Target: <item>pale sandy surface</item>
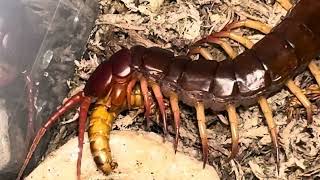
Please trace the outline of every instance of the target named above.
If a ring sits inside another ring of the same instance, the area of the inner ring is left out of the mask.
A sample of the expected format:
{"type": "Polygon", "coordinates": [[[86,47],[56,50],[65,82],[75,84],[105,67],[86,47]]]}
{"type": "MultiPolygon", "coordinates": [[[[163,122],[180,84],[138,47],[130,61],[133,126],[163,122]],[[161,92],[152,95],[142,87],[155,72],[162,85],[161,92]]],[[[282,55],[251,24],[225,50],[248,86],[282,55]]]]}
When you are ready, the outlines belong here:
{"type": "MultiPolygon", "coordinates": [[[[126,180],[137,179],[174,180],[182,179],[186,180],[191,179],[214,180],[219,178],[213,167],[207,165],[205,169],[202,169],[202,162],[196,160],[178,152],[175,155],[172,144],[168,142],[164,144],[162,137],[153,133],[125,131],[113,131],[110,142],[114,158],[118,163],[118,167],[113,174],[107,177],[105,176],[97,170],[90,152],[87,135],[86,133],[85,139],[84,150],[82,162],[82,179],[94,180],[103,179],[117,179],[126,180]]],[[[26,179],[29,180],[40,180],[44,179],[49,180],[54,180],[63,179],[69,180],[76,179],[77,142],[77,138],[73,138],[56,151],[50,154],[26,179]]]]}

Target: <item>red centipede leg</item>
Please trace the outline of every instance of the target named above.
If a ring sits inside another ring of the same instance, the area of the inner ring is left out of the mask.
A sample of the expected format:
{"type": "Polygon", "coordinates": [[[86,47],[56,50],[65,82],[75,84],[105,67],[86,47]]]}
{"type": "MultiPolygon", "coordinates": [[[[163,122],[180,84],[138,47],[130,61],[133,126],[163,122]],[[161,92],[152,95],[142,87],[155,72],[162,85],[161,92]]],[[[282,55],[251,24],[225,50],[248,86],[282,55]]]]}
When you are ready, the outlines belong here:
{"type": "Polygon", "coordinates": [[[239,145],[238,147],[239,142],[238,127],[238,120],[236,110],[234,105],[228,105],[226,109],[228,113],[230,125],[231,132],[232,138],[232,148],[230,156],[228,159],[228,161],[229,161],[234,158],[237,154],[239,150],[239,145]]]}
{"type": "Polygon", "coordinates": [[[311,61],[309,65],[308,66],[310,70],[311,74],[312,73],[316,80],[319,87],[320,87],[320,71],[318,67],[314,61],[311,61]]]}
{"type": "Polygon", "coordinates": [[[195,106],[197,115],[198,127],[199,129],[202,146],[203,158],[203,167],[204,169],[207,162],[208,158],[208,140],[207,135],[206,124],[204,108],[204,104],[200,102],[197,102],[195,106]]]}
{"type": "Polygon", "coordinates": [[[73,107],[79,103],[84,99],[84,96],[83,92],[80,92],[78,93],[69,99],[68,99],[66,103],[59,108],[52,116],[50,116],[46,123],[45,123],[43,127],[41,127],[37,133],[29,150],[25,160],[18,174],[17,179],[18,180],[20,180],[24,171],[28,164],[38,144],[45,133],[50,126],[56,122],[60,116],[73,107]]]}
{"type": "Polygon", "coordinates": [[[283,8],[287,10],[287,11],[291,9],[293,5],[291,4],[289,0],[277,0],[277,1],[283,8]]]}
{"type": "Polygon", "coordinates": [[[167,124],[165,108],[163,97],[161,90],[159,85],[155,83],[152,83],[151,86],[152,89],[159,106],[160,112],[162,117],[164,128],[164,134],[167,135],[167,124]]]}
{"type": "Polygon", "coordinates": [[[271,139],[273,143],[273,145],[275,152],[277,165],[277,169],[279,172],[280,163],[279,152],[279,148],[278,137],[277,132],[276,125],[273,119],[272,111],[268,103],[266,98],[264,97],[260,97],[258,101],[260,105],[261,109],[264,114],[268,127],[268,128],[270,132],[271,139]]]}
{"type": "Polygon", "coordinates": [[[178,102],[178,98],[177,94],[173,93],[171,93],[170,96],[170,103],[174,118],[175,126],[175,137],[174,148],[176,154],[177,151],[179,137],[180,121],[180,112],[178,102]]]}
{"type": "Polygon", "coordinates": [[[131,109],[131,93],[137,81],[137,79],[132,79],[128,84],[126,91],[127,95],[127,103],[128,109],[131,109]]]}
{"type": "Polygon", "coordinates": [[[301,89],[292,81],[294,80],[288,80],[286,84],[286,85],[292,93],[296,96],[306,109],[307,115],[307,119],[309,124],[311,124],[313,120],[312,119],[312,107],[311,103],[303,93],[301,89]]]}
{"type": "Polygon", "coordinates": [[[77,168],[77,179],[80,180],[81,178],[81,162],[82,158],[83,146],[84,137],[85,127],[87,116],[88,110],[91,103],[91,98],[89,97],[85,97],[82,102],[80,107],[79,124],[78,142],[78,146],[79,152],[78,150],[77,168]]]}
{"type": "Polygon", "coordinates": [[[150,126],[150,119],[151,105],[150,100],[148,94],[148,85],[147,80],[143,77],[140,78],[140,83],[141,89],[144,99],[145,112],[145,116],[147,121],[147,127],[149,130],[150,126]]]}
{"type": "Polygon", "coordinates": [[[266,24],[259,21],[251,20],[247,19],[242,21],[233,22],[225,26],[222,31],[229,31],[233,29],[242,27],[246,27],[257,30],[265,34],[271,33],[270,32],[272,28],[266,24]]]}

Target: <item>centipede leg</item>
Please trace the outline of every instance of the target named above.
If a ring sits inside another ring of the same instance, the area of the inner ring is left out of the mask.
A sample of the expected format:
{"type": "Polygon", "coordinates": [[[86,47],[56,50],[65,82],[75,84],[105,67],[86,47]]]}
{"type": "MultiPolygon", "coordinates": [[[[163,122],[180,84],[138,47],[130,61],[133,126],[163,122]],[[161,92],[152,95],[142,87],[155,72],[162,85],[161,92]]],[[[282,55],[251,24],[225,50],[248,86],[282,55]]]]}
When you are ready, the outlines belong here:
{"type": "Polygon", "coordinates": [[[143,77],[140,78],[140,83],[142,94],[144,98],[145,114],[145,115],[147,122],[147,128],[150,128],[150,119],[151,105],[150,100],[148,94],[148,85],[147,80],[143,77]]]}
{"type": "Polygon", "coordinates": [[[212,55],[206,50],[204,48],[198,47],[196,48],[191,48],[189,52],[188,51],[188,56],[195,54],[201,54],[205,59],[212,60],[214,59],[212,55]]]}
{"type": "Polygon", "coordinates": [[[231,132],[232,138],[232,148],[230,156],[228,159],[228,161],[229,161],[234,158],[237,154],[239,150],[239,143],[238,126],[238,120],[236,110],[234,105],[228,105],[226,109],[227,110],[229,119],[231,132]]]}
{"type": "Polygon", "coordinates": [[[240,43],[244,46],[249,49],[253,47],[252,46],[255,44],[252,41],[247,38],[242,36],[229,31],[220,31],[222,32],[218,32],[211,35],[210,36],[217,38],[229,38],[236,41],[240,43]]]}
{"type": "MultiPolygon", "coordinates": [[[[218,38],[216,38],[212,36],[208,36],[208,37],[202,39],[195,43],[195,44],[208,43],[216,44],[223,48],[226,53],[233,59],[237,56],[236,52],[233,49],[230,45],[230,44],[225,41],[222,40],[218,38]]],[[[202,55],[204,58],[209,59],[210,59],[208,55],[206,54],[210,54],[211,58],[212,56],[206,49],[202,48],[197,48],[201,50],[195,51],[196,50],[191,50],[191,53],[194,54],[198,53],[202,55]]]]}
{"type": "Polygon", "coordinates": [[[55,123],[58,119],[60,116],[73,107],[78,104],[85,98],[82,91],[72,97],[62,106],[51,116],[49,118],[45,124],[44,125],[44,126],[39,129],[32,143],[25,160],[18,174],[17,179],[18,180],[20,180],[22,176],[24,171],[28,164],[35,150],[41,139],[44,135],[49,127],[55,123]]]}
{"type": "Polygon", "coordinates": [[[170,96],[170,103],[173,114],[175,125],[175,136],[174,149],[176,153],[177,150],[179,136],[180,120],[180,112],[178,102],[178,98],[177,94],[173,93],[171,93],[170,96]]]}
{"type": "Polygon", "coordinates": [[[204,104],[200,102],[197,102],[195,106],[197,115],[198,126],[201,140],[202,145],[203,159],[203,167],[204,169],[207,162],[208,158],[208,140],[207,135],[206,124],[204,108],[204,104]]]}
{"type": "Polygon", "coordinates": [[[152,83],[151,86],[152,89],[159,106],[160,112],[162,117],[164,128],[164,133],[166,136],[167,132],[167,123],[166,118],[165,107],[162,93],[160,88],[158,84],[154,83],[152,83]]]}
{"type": "Polygon", "coordinates": [[[291,4],[289,0],[277,0],[277,1],[283,8],[287,10],[287,11],[291,9],[293,5],[291,4]]]}
{"type": "Polygon", "coordinates": [[[318,67],[314,61],[311,61],[308,66],[310,70],[311,74],[312,73],[316,80],[319,87],[320,87],[320,71],[318,67]]]}
{"type": "Polygon", "coordinates": [[[127,103],[128,109],[131,109],[131,93],[137,81],[137,79],[132,79],[128,84],[126,92],[127,94],[127,103]]]}
{"type": "Polygon", "coordinates": [[[277,166],[278,171],[280,166],[279,152],[279,148],[277,132],[276,125],[273,119],[272,111],[268,103],[266,98],[264,97],[260,97],[258,101],[260,105],[262,111],[265,117],[268,127],[268,128],[270,132],[271,139],[273,143],[273,146],[275,151],[277,166]]]}
{"type": "Polygon", "coordinates": [[[286,85],[292,93],[296,96],[306,109],[307,115],[307,120],[309,124],[311,124],[313,120],[312,119],[312,107],[311,103],[303,93],[301,89],[292,81],[294,80],[288,80],[286,84],[286,85]]]}
{"type": "Polygon", "coordinates": [[[266,24],[259,21],[251,20],[247,19],[242,21],[233,22],[225,26],[222,31],[229,31],[236,28],[242,27],[246,27],[257,30],[265,34],[268,34],[271,30],[272,28],[266,24]]]}
{"type": "Polygon", "coordinates": [[[91,104],[91,98],[88,97],[83,100],[80,107],[79,124],[78,141],[78,146],[79,152],[78,150],[77,168],[77,179],[80,180],[81,172],[81,164],[83,148],[84,135],[86,122],[88,112],[90,104],[91,104]]]}

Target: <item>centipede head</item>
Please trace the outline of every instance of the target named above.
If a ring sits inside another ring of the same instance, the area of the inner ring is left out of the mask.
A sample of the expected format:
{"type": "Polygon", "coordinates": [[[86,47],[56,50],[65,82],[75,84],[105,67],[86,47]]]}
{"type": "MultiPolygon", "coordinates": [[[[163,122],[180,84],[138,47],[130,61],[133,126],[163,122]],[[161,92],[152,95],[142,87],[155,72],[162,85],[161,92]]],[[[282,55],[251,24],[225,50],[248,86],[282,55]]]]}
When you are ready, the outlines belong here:
{"type": "Polygon", "coordinates": [[[101,63],[92,74],[89,79],[84,89],[84,92],[86,96],[98,97],[102,97],[108,94],[116,85],[117,84],[122,84],[127,81],[128,78],[132,71],[130,66],[131,62],[131,55],[129,50],[127,49],[122,49],[117,52],[111,56],[109,60],[106,60],[101,63]]]}

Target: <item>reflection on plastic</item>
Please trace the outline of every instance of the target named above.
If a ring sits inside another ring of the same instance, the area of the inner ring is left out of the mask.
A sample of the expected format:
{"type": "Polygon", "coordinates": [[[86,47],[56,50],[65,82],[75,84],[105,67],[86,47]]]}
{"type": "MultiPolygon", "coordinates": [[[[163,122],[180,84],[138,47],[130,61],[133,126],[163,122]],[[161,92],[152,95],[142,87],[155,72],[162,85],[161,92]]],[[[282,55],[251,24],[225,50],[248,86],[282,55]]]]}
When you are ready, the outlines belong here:
{"type": "MultiPolygon", "coordinates": [[[[60,100],[66,96],[68,88],[66,82],[73,74],[73,61],[80,57],[79,53],[82,53],[94,22],[95,10],[98,6],[96,1],[70,0],[0,0],[0,102],[4,102],[0,108],[0,113],[5,112],[8,117],[6,122],[0,118],[0,179],[14,179],[18,170],[21,166],[32,139],[28,135],[28,123],[32,120],[36,131],[47,117],[62,100],[60,100]],[[3,148],[1,143],[6,141],[11,144],[9,148],[3,148]],[[26,83],[26,76],[31,78],[30,84],[26,83]],[[48,72],[48,76],[44,77],[44,72],[48,72]],[[67,58],[70,63],[65,63],[67,58]],[[7,154],[2,151],[7,149],[7,154]],[[66,51],[66,47],[71,48],[66,51]],[[7,121],[8,126],[4,125],[7,121]],[[7,130],[3,130],[6,126],[7,130]]],[[[36,154],[34,161],[38,161],[45,150],[48,139],[45,139],[36,154]]],[[[30,169],[35,166],[31,163],[30,169]]]]}

